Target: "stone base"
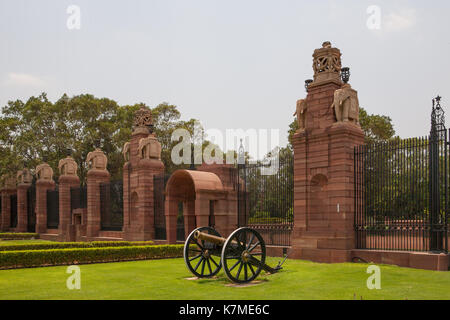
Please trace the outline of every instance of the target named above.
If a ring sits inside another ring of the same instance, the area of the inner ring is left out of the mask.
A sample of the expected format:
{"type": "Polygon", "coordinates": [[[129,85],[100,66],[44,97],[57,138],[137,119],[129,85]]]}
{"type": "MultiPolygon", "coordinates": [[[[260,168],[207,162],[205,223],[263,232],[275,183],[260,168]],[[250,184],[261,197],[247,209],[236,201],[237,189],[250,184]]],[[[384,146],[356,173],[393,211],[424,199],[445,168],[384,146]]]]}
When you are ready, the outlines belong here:
{"type": "Polygon", "coordinates": [[[371,250],[356,249],[351,251],[352,260],[362,259],[366,262],[371,263],[389,264],[413,268],[440,271],[449,271],[450,263],[450,255],[442,253],[414,252],[395,251],[371,250]]]}

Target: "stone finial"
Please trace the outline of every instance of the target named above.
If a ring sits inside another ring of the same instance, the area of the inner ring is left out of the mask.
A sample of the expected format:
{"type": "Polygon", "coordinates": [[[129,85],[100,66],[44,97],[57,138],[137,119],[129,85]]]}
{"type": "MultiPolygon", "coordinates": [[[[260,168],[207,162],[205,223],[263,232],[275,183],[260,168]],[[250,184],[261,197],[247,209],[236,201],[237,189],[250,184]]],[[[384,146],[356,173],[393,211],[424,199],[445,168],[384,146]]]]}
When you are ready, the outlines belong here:
{"type": "Polygon", "coordinates": [[[151,110],[143,105],[142,105],[139,110],[135,112],[134,119],[134,132],[138,132],[149,133],[149,129],[147,129],[153,125],[152,113],[151,110]]]}
{"type": "Polygon", "coordinates": [[[17,183],[22,184],[30,184],[32,181],[32,175],[29,169],[25,168],[23,170],[19,170],[17,173],[17,183]]]}
{"type": "Polygon", "coordinates": [[[106,170],[107,164],[107,158],[103,151],[98,148],[97,148],[93,151],[88,153],[86,161],[88,162],[89,169],[106,170]]]}
{"type": "Polygon", "coordinates": [[[141,138],[139,141],[138,153],[140,158],[143,159],[154,159],[161,160],[161,145],[157,139],[153,134],[152,134],[145,138],[141,138]]]}
{"type": "Polygon", "coordinates": [[[296,111],[293,116],[297,116],[297,120],[299,128],[299,130],[303,130],[305,129],[306,111],[307,107],[306,103],[306,99],[301,99],[297,101],[296,107],[296,111]]]}
{"type": "Polygon", "coordinates": [[[331,47],[331,42],[327,41],[323,43],[322,48],[315,50],[313,54],[314,83],[317,83],[329,80],[333,80],[341,82],[340,78],[341,62],[341,53],[339,49],[331,47]]]}
{"type": "Polygon", "coordinates": [[[128,162],[130,159],[130,142],[126,142],[123,147],[122,152],[125,162],[128,162]]]}
{"type": "Polygon", "coordinates": [[[344,84],[342,87],[334,92],[334,101],[330,108],[333,108],[338,122],[348,122],[350,121],[356,124],[359,124],[359,103],[357,93],[357,91],[351,88],[350,84],[344,84]]]}
{"type": "Polygon", "coordinates": [[[48,164],[44,162],[36,167],[36,174],[37,180],[53,181],[53,170],[48,164]]]}
{"type": "Polygon", "coordinates": [[[60,175],[75,176],[77,175],[77,172],[78,166],[76,162],[72,157],[68,156],[65,158],[60,160],[58,166],[58,170],[59,168],[60,175]]]}

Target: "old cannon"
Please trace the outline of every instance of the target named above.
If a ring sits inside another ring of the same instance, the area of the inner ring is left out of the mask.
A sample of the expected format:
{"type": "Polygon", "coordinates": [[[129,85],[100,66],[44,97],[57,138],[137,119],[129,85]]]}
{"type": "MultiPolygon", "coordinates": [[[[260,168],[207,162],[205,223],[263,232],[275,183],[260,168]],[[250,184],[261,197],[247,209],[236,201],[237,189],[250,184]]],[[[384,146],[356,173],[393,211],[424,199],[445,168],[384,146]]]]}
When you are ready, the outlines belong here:
{"type": "Polygon", "coordinates": [[[228,238],[224,238],[214,229],[210,227],[200,227],[191,232],[186,241],[184,247],[184,259],[187,267],[194,275],[200,278],[211,277],[217,274],[223,266],[224,271],[228,279],[236,283],[243,283],[253,281],[259,274],[263,270],[270,273],[275,273],[281,269],[281,262],[277,267],[272,268],[265,263],[266,255],[266,249],[264,241],[260,234],[255,230],[245,227],[240,228],[231,233],[228,238]]]}

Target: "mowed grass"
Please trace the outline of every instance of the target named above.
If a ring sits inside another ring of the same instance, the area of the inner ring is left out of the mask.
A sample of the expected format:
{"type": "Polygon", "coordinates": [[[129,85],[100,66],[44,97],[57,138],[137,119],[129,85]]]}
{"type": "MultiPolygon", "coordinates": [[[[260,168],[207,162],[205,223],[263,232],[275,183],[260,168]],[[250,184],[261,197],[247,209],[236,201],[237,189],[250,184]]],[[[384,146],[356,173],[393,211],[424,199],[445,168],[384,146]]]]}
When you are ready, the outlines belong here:
{"type": "MultiPolygon", "coordinates": [[[[221,270],[216,279],[187,280],[192,276],[185,266],[183,259],[152,260],[101,264],[81,265],[81,290],[67,290],[66,281],[70,275],[66,273],[67,266],[24,269],[0,270],[0,299],[191,299],[195,300],[208,299],[290,299],[385,299],[450,299],[450,272],[438,272],[381,265],[381,290],[369,290],[365,284],[369,276],[366,272],[368,265],[351,263],[339,264],[322,264],[296,260],[287,260],[282,271],[276,274],[268,275],[263,272],[258,278],[261,282],[253,286],[241,287],[232,287],[221,270]]],[[[268,258],[269,265],[275,266],[279,258],[268,258]]]]}

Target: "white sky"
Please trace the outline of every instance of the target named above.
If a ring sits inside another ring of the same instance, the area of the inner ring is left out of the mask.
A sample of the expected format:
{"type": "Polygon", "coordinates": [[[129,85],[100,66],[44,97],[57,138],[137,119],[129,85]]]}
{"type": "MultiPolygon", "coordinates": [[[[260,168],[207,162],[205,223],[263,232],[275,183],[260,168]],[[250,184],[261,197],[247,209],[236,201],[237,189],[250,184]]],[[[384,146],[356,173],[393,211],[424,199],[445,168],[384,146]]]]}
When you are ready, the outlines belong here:
{"type": "Polygon", "coordinates": [[[392,117],[398,135],[405,137],[425,135],[429,130],[431,99],[438,94],[443,96],[443,106],[450,114],[450,61],[449,56],[450,2],[442,0],[425,1],[387,0],[374,1],[226,0],[146,0],[139,1],[72,0],[0,0],[0,106],[4,106],[8,100],[28,98],[45,90],[53,102],[64,93],[71,95],[86,93],[114,99],[121,105],[143,102],[152,107],[164,101],[178,105],[184,119],[198,118],[206,128],[225,129],[280,129],[280,145],[286,145],[286,132],[291,121],[297,99],[304,97],[304,80],[312,77],[312,52],[327,40],[342,50],[342,64],[351,68],[351,84],[359,93],[360,104],[370,112],[392,117]],[[69,30],[66,25],[69,16],[66,12],[68,5],[77,5],[81,10],[81,30],[69,30]],[[376,4],[381,10],[381,30],[369,30],[367,8],[376,4]]]}

